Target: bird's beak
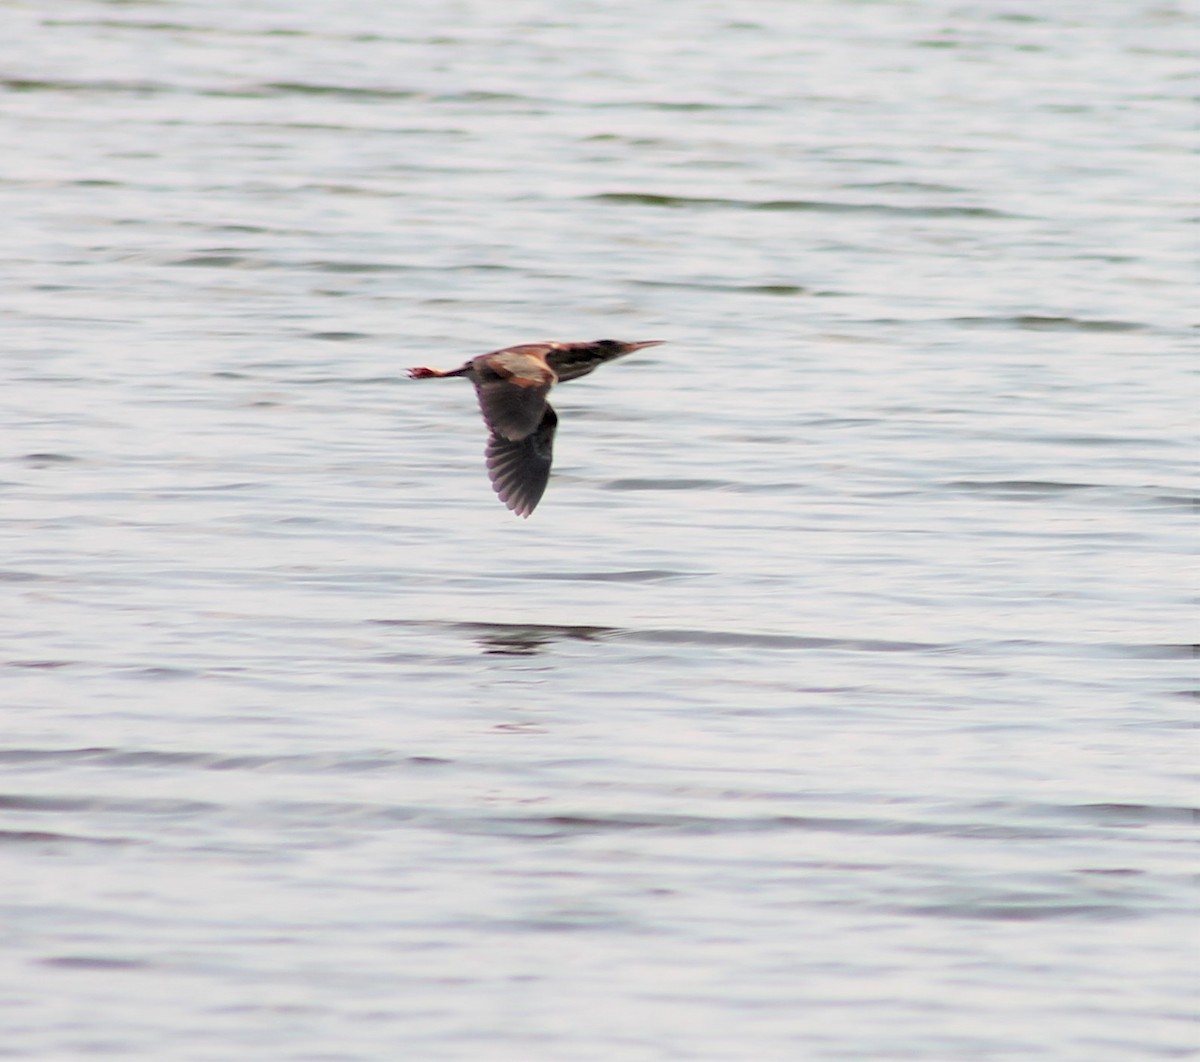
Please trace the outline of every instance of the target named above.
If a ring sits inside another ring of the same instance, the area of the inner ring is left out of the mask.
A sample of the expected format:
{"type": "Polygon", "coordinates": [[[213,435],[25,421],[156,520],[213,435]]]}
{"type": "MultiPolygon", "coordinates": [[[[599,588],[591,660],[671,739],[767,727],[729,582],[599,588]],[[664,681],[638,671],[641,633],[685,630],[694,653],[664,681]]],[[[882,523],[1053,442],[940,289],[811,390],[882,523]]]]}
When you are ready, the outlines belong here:
{"type": "Polygon", "coordinates": [[[651,341],[646,341],[632,342],[627,344],[628,350],[627,352],[631,352],[645,348],[661,345],[668,341],[655,340],[651,341]]]}

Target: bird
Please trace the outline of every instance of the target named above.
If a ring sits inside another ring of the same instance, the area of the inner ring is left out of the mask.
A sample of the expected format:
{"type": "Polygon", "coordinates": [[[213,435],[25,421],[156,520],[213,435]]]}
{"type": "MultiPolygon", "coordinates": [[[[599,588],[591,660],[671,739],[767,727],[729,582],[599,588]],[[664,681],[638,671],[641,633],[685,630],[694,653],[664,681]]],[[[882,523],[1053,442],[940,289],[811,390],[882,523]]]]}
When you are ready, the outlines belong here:
{"type": "Polygon", "coordinates": [[[661,345],[663,340],[628,342],[607,339],[588,342],[541,342],[516,345],[478,356],[449,372],[420,366],[407,370],[410,379],[465,377],[473,383],[489,435],[485,451],[485,461],[490,481],[501,502],[518,517],[529,518],[543,496],[551,471],[553,444],[559,417],[546,399],[552,386],[585,376],[603,364],[645,348],[661,345]]]}

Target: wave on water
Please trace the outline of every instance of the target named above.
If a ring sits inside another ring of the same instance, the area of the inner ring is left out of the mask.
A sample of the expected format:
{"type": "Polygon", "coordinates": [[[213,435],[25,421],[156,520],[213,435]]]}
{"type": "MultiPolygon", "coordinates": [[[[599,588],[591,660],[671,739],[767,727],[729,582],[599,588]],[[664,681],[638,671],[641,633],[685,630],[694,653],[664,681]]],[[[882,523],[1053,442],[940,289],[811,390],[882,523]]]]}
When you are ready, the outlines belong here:
{"type": "MultiPolygon", "coordinates": [[[[360,773],[421,768],[451,762],[437,757],[404,754],[387,750],[371,750],[342,753],[231,754],[227,752],[175,751],[108,747],[59,749],[19,748],[0,750],[0,766],[21,767],[62,764],[75,767],[88,766],[126,768],[303,773],[315,772],[360,773]]],[[[76,810],[88,802],[51,797],[13,797],[0,794],[0,808],[55,811],[76,810]]]]}
{"type": "Polygon", "coordinates": [[[934,217],[1014,218],[1018,215],[990,208],[960,205],[903,205],[897,204],[784,199],[764,200],[746,200],[718,197],[699,197],[652,193],[613,192],[590,195],[582,198],[597,202],[618,205],[639,205],[672,208],[731,208],[757,211],[847,213],[934,217]]]}
{"type": "Polygon", "coordinates": [[[0,89],[17,92],[126,93],[147,94],[176,91],[172,86],[147,81],[105,80],[75,81],[64,79],[51,79],[17,78],[0,78],[0,89]]]}
{"type": "MultiPolygon", "coordinates": [[[[400,629],[439,631],[466,634],[493,648],[509,645],[534,650],[558,641],[615,642],[704,647],[748,648],[785,651],[825,650],[876,653],[950,654],[968,656],[1066,656],[1138,659],[1179,659],[1196,657],[1197,647],[1189,643],[1062,642],[1025,639],[972,640],[954,643],[755,632],[719,631],[684,628],[643,628],[473,621],[389,619],[370,620],[375,625],[400,629]]],[[[615,580],[634,581],[681,577],[692,573],[610,573],[615,580]]],[[[554,579],[605,580],[605,572],[555,573],[554,579]]]]}
{"type": "Polygon", "coordinates": [[[705,479],[658,478],[625,478],[610,481],[604,484],[604,489],[619,491],[657,491],[680,490],[716,490],[733,488],[738,485],[730,481],[705,479]]]}
{"type": "Polygon", "coordinates": [[[827,291],[813,292],[803,286],[787,283],[735,284],[711,283],[692,281],[675,281],[644,279],[636,279],[627,282],[636,287],[665,288],[727,292],[737,294],[758,294],[776,296],[792,296],[809,294],[826,296],[833,293],[827,291]]]}
{"type": "Polygon", "coordinates": [[[951,323],[969,327],[1012,328],[1035,331],[1067,331],[1116,333],[1147,330],[1150,326],[1141,323],[1118,320],[1084,319],[1067,316],[1039,315],[1026,314],[1007,316],[973,316],[952,318],[951,323]]]}

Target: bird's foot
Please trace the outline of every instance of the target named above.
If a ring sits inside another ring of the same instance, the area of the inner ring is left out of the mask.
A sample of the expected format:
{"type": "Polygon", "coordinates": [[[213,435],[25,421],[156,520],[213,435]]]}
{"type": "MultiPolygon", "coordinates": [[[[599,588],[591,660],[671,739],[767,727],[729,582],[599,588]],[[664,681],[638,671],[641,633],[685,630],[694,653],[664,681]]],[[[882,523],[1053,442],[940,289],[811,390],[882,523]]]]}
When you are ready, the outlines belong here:
{"type": "Polygon", "coordinates": [[[437,377],[444,375],[437,370],[425,367],[415,367],[408,370],[408,377],[412,379],[419,379],[437,377]]]}

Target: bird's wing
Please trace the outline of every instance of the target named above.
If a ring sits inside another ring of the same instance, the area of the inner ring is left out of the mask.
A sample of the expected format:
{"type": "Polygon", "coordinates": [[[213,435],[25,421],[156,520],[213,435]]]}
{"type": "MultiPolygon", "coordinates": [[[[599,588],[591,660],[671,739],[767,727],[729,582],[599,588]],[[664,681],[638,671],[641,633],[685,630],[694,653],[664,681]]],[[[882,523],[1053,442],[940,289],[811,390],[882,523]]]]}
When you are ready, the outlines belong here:
{"type": "Polygon", "coordinates": [[[546,396],[557,378],[544,359],[548,345],[533,344],[500,351],[475,359],[474,368],[475,385],[483,416],[492,434],[517,442],[542,428],[546,406],[546,396]]]}
{"type": "Polygon", "coordinates": [[[490,435],[486,450],[486,464],[493,487],[502,502],[517,515],[527,517],[532,513],[544,493],[551,470],[553,441],[558,420],[556,413],[549,404],[543,403],[543,413],[536,430],[517,440],[508,439],[494,431],[490,435]]]}

